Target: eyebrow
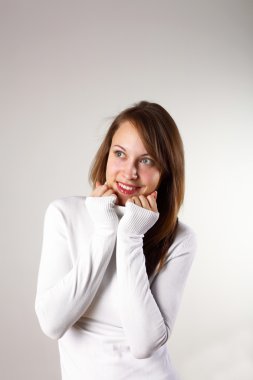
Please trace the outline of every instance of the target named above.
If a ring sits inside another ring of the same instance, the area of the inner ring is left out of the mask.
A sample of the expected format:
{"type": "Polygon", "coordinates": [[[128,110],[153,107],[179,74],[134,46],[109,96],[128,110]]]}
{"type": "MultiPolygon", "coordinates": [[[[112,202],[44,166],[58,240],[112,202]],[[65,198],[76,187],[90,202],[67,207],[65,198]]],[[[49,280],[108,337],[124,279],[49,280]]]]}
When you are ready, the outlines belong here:
{"type": "MultiPolygon", "coordinates": [[[[127,150],[123,147],[117,144],[115,145],[112,146],[114,147],[118,147],[125,151],[127,150]]],[[[150,154],[149,153],[145,153],[139,156],[141,157],[146,156],[150,156],[150,154]]]]}

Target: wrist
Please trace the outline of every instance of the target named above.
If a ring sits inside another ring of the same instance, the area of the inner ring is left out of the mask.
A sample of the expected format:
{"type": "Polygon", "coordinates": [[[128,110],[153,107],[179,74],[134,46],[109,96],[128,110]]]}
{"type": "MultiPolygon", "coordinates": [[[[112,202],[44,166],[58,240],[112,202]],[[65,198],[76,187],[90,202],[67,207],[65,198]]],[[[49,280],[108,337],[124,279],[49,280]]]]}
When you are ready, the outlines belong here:
{"type": "Polygon", "coordinates": [[[144,235],[157,221],[159,217],[159,212],[155,212],[139,206],[131,202],[127,202],[125,207],[126,207],[125,213],[119,223],[118,230],[118,234],[138,235],[144,235]]]}
{"type": "Polygon", "coordinates": [[[116,229],[118,224],[118,219],[117,215],[115,211],[115,204],[116,198],[115,194],[110,196],[98,197],[90,196],[86,197],[85,202],[86,207],[91,219],[96,227],[112,227],[116,229]]]}

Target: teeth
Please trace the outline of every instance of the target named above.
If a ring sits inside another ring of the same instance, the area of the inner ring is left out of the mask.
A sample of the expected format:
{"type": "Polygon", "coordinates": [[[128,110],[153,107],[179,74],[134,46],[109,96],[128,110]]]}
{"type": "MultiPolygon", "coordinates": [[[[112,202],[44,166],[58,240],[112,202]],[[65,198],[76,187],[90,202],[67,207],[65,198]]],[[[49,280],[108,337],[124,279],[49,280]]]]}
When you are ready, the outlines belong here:
{"type": "Polygon", "coordinates": [[[120,187],[121,187],[125,189],[130,191],[135,189],[135,187],[131,187],[124,185],[121,183],[119,183],[120,187]]]}

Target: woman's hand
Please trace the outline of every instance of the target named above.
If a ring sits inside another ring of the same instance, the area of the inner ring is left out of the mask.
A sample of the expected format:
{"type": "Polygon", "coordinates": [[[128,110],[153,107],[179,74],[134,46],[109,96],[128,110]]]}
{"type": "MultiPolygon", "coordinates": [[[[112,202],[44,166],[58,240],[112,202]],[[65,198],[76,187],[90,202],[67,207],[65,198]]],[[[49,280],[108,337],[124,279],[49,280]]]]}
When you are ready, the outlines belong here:
{"type": "Polygon", "coordinates": [[[92,192],[90,196],[93,197],[101,197],[110,196],[114,194],[116,198],[116,202],[114,203],[117,203],[117,196],[114,191],[113,189],[109,188],[109,187],[106,182],[102,185],[101,183],[97,181],[95,185],[95,189],[92,192]]]}
{"type": "Polygon", "coordinates": [[[106,183],[102,186],[100,182],[96,182],[96,188],[92,192],[90,196],[86,197],[86,206],[91,218],[93,221],[96,228],[100,228],[112,230],[116,233],[119,220],[114,207],[117,201],[117,196],[114,192],[106,183]]]}
{"type": "Polygon", "coordinates": [[[134,196],[128,199],[127,202],[130,202],[135,204],[143,208],[156,212],[158,211],[157,206],[157,201],[156,203],[157,195],[157,191],[155,191],[153,192],[147,196],[142,195],[136,196],[134,196]]]}
{"type": "Polygon", "coordinates": [[[156,201],[157,197],[157,192],[155,191],[147,196],[141,195],[132,197],[127,200],[126,205],[126,209],[124,214],[119,223],[118,229],[117,233],[119,237],[123,235],[134,236],[138,236],[143,235],[156,223],[159,218],[159,213],[157,209],[157,205],[156,201]]]}

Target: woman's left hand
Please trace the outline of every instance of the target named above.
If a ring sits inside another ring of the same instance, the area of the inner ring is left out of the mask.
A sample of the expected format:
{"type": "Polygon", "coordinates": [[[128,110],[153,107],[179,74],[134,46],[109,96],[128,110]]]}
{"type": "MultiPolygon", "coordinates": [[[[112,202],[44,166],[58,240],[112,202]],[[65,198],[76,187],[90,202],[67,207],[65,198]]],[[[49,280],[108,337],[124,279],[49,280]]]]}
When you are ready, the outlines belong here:
{"type": "Polygon", "coordinates": [[[128,199],[127,202],[130,202],[135,204],[143,208],[156,212],[158,211],[157,206],[157,201],[156,203],[157,195],[157,191],[155,191],[150,194],[146,196],[142,195],[136,196],[134,196],[128,199]]]}
{"type": "Polygon", "coordinates": [[[117,233],[119,238],[122,234],[130,236],[143,235],[156,223],[159,217],[159,213],[157,210],[157,202],[156,204],[157,192],[153,192],[147,196],[141,195],[135,196],[128,199],[126,203],[126,209],[124,214],[119,223],[117,233]]]}

